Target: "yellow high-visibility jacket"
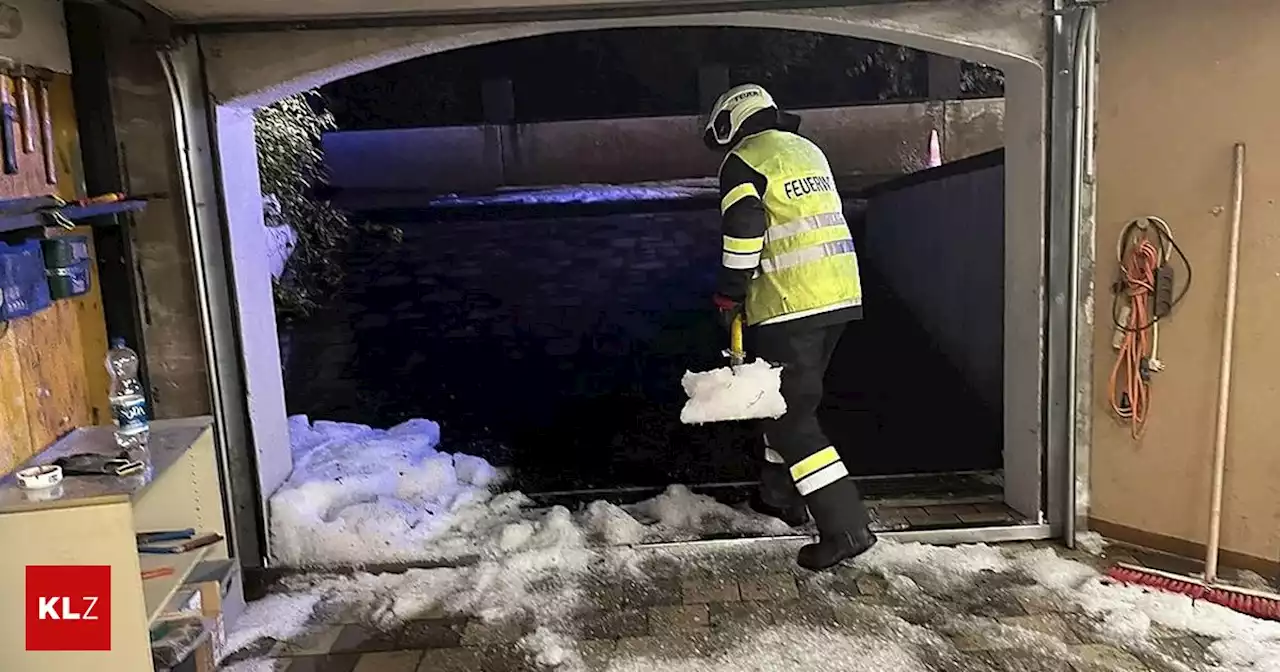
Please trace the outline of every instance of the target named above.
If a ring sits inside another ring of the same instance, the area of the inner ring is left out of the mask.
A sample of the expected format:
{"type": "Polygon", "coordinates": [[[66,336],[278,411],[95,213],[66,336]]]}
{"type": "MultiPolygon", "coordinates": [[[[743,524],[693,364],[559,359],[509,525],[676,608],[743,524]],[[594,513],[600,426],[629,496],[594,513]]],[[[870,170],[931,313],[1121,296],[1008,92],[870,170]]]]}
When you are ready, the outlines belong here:
{"type": "Polygon", "coordinates": [[[729,153],[720,169],[721,209],[723,224],[722,268],[718,292],[745,302],[747,325],[764,325],[861,306],[862,292],[856,251],[827,159],[816,145],[800,135],[781,130],[767,130],[744,137],[729,153]]]}

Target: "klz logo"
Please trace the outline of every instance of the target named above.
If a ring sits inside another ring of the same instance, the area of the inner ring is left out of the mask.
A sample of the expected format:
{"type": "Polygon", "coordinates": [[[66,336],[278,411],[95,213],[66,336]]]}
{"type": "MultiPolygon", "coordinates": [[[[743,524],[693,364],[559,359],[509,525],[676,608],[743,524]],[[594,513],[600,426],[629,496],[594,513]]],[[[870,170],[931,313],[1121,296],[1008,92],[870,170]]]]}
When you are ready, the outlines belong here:
{"type": "Polygon", "coordinates": [[[111,648],[110,603],[110,566],[26,566],[25,627],[26,649],[30,651],[105,651],[111,648]]]}

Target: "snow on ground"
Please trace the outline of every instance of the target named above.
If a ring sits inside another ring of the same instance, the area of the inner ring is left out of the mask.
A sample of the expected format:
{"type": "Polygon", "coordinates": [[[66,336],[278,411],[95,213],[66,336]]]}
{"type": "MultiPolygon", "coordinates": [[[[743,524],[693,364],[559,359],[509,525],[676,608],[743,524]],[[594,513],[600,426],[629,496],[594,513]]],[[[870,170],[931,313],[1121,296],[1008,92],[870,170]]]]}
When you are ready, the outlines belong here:
{"type": "MultiPolygon", "coordinates": [[[[1006,549],[982,545],[943,547],[885,541],[843,572],[812,576],[812,594],[819,599],[841,600],[837,584],[851,575],[881,577],[886,589],[875,601],[845,607],[846,627],[780,620],[777,625],[746,630],[721,648],[702,652],[694,646],[637,654],[618,654],[602,668],[614,672],[659,672],[815,669],[903,672],[956,668],[958,639],[979,642],[983,650],[1028,655],[1045,660],[1074,661],[1077,655],[1061,638],[1026,625],[1001,621],[982,614],[982,608],[1005,598],[1054,604],[1057,612],[1079,619],[1120,649],[1166,660],[1160,669],[1235,672],[1280,670],[1280,624],[1256,620],[1216,605],[1194,602],[1187,598],[1106,584],[1093,568],[1058,556],[1054,549],[1006,549]],[[1215,640],[1208,650],[1214,664],[1191,667],[1163,654],[1158,626],[1215,640]]],[[[515,620],[530,624],[530,633],[518,643],[539,668],[569,672],[587,669],[583,644],[576,635],[575,614],[592,606],[588,594],[592,579],[623,576],[641,586],[649,582],[654,557],[676,562],[688,570],[732,574],[751,564],[751,555],[720,550],[639,550],[615,548],[581,549],[581,535],[568,532],[566,517],[554,518],[551,537],[500,560],[462,568],[417,569],[398,574],[299,577],[287,583],[287,592],[253,603],[231,640],[234,647],[264,635],[286,640],[302,632],[299,614],[311,603],[314,620],[327,621],[334,614],[388,631],[410,620],[446,616],[469,616],[492,622],[515,620]]]]}
{"type": "Polygon", "coordinates": [[[480,457],[439,451],[440,429],[433,421],[414,419],[385,431],[362,425],[321,421],[312,423],[303,415],[289,420],[294,466],[290,479],[271,497],[271,530],[276,563],[289,567],[318,567],[451,560],[478,554],[509,553],[523,548],[549,529],[572,529],[583,535],[583,543],[618,545],[696,538],[707,533],[737,532],[787,534],[788,528],[779,521],[730,507],[675,485],[656,498],[624,508],[598,501],[579,514],[576,523],[563,507],[531,512],[531,501],[520,492],[496,492],[504,479],[501,472],[480,457]]]}
{"type": "Polygon", "coordinates": [[[611,202],[675,200],[718,195],[717,187],[704,180],[690,180],[623,185],[603,184],[586,184],[500,190],[491,194],[463,195],[449,195],[432,199],[429,205],[434,206],[526,205],[600,203],[611,202]]]}
{"type": "MultiPolygon", "coordinates": [[[[271,501],[274,542],[282,565],[316,567],[437,559],[472,561],[396,573],[302,574],[284,581],[281,591],[251,605],[227,640],[232,652],[264,637],[289,641],[320,622],[357,622],[385,632],[416,619],[462,616],[489,622],[522,621],[529,629],[519,644],[541,668],[584,670],[582,647],[574,620],[598,605],[601,581],[639,591],[651,585],[658,565],[729,576],[780,558],[787,568],[795,547],[772,542],[734,550],[635,548],[634,544],[653,539],[690,538],[714,529],[786,534],[783,523],[722,505],[677,486],[648,501],[627,508],[599,501],[576,513],[563,507],[535,508],[518,492],[497,492],[503,475],[479,457],[439,452],[439,426],[417,419],[387,430],[291,417],[295,472],[271,501]]],[[[1256,670],[1280,671],[1280,624],[1253,619],[1221,607],[1179,596],[1108,584],[1093,567],[1061,557],[1051,548],[972,546],[942,547],[884,541],[847,570],[806,577],[819,599],[837,599],[841,582],[865,575],[883,580],[885,598],[855,607],[856,629],[784,622],[744,634],[725,648],[709,653],[668,651],[658,660],[635,655],[615,657],[608,669],[618,672],[706,670],[851,669],[902,672],[939,668],[940,660],[959,654],[951,643],[957,636],[983,640],[989,650],[1013,650],[1062,661],[1074,655],[1060,638],[990,618],[991,603],[1002,600],[1039,602],[1083,622],[1114,645],[1160,658],[1161,631],[1177,631],[1207,637],[1213,672],[1256,670]]],[[[1168,670],[1200,669],[1169,659],[1168,670]]],[[[261,662],[245,661],[232,668],[248,672],[261,662]]]]}
{"type": "Polygon", "coordinates": [[[1048,548],[1010,553],[987,545],[939,547],[916,544],[882,544],[859,561],[859,565],[883,575],[896,589],[928,593],[955,588],[993,574],[1012,574],[1034,580],[1034,592],[1061,605],[1064,610],[1087,614],[1099,631],[1115,642],[1138,650],[1152,646],[1156,626],[1217,640],[1208,651],[1221,661],[1216,670],[1280,670],[1280,623],[1256,619],[1226,608],[1179,595],[1113,584],[1090,566],[1060,557],[1054,549],[1048,548]]]}

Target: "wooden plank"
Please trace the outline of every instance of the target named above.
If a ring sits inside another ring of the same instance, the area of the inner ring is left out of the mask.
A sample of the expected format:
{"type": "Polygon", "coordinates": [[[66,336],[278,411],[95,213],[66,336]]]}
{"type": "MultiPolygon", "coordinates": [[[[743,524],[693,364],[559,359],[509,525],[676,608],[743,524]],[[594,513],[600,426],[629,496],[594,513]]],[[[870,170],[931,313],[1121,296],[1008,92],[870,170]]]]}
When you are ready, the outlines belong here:
{"type": "Polygon", "coordinates": [[[55,141],[55,162],[58,176],[57,195],[68,201],[74,200],[85,196],[83,185],[80,146],[77,123],[70,75],[55,74],[49,86],[51,116],[55,141]]]}
{"type": "Polygon", "coordinates": [[[21,364],[16,345],[16,335],[9,325],[0,322],[0,473],[7,473],[35,452],[30,435],[27,415],[24,382],[21,364]]]}
{"type": "MultiPolygon", "coordinates": [[[[108,344],[104,313],[96,264],[90,263],[90,290],[81,296],[63,301],[73,308],[83,364],[82,370],[86,388],[90,424],[95,425],[111,423],[110,408],[108,399],[109,387],[109,378],[104,365],[108,344]]],[[[91,259],[96,258],[91,227],[81,226],[71,231],[50,228],[49,236],[77,235],[86,237],[91,259]]]]}
{"type": "MultiPolygon", "coordinates": [[[[64,300],[56,302],[54,308],[60,315],[63,330],[68,337],[64,360],[60,362],[60,368],[66,376],[65,394],[59,402],[61,406],[66,409],[70,417],[70,425],[60,429],[59,436],[73,429],[93,424],[92,420],[93,414],[90,399],[88,362],[83,342],[83,332],[85,327],[81,323],[80,312],[73,301],[64,300]]],[[[105,368],[100,364],[98,368],[103,368],[105,375],[105,368]]]]}
{"type": "MultiPolygon", "coordinates": [[[[82,297],[61,301],[33,316],[12,321],[0,335],[0,474],[6,472],[75,427],[110,422],[107,377],[102,365],[107,347],[101,296],[95,267],[91,292],[82,297]]],[[[79,150],[69,76],[57,75],[50,88],[59,184],[47,184],[42,153],[17,151],[19,171],[16,175],[0,175],[0,198],[23,198],[57,193],[67,199],[80,197],[79,150]]],[[[92,245],[92,231],[82,226],[74,233],[89,236],[92,245]]],[[[22,138],[20,124],[15,124],[14,138],[22,138]]]]}
{"type": "Polygon", "coordinates": [[[70,430],[88,424],[90,414],[84,374],[84,361],[76,326],[74,309],[65,302],[57,302],[48,309],[25,319],[14,321],[11,327],[16,333],[18,354],[24,369],[24,391],[26,396],[27,416],[33,445],[39,451],[70,430]]]}

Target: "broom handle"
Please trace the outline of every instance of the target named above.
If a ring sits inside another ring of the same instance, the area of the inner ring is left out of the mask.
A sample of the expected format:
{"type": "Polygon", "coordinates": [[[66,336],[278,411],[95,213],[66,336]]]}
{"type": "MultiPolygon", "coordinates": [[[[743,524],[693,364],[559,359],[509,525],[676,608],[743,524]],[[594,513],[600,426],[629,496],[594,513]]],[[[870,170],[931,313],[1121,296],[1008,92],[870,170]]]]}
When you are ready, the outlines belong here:
{"type": "Polygon", "coordinates": [[[1234,145],[1233,160],[1231,216],[1231,229],[1228,253],[1227,289],[1220,368],[1217,415],[1213,460],[1210,514],[1205,564],[1205,581],[1211,585],[1217,578],[1221,533],[1222,508],[1230,394],[1234,340],[1235,320],[1237,301],[1245,155],[1244,143],[1234,145]]]}

